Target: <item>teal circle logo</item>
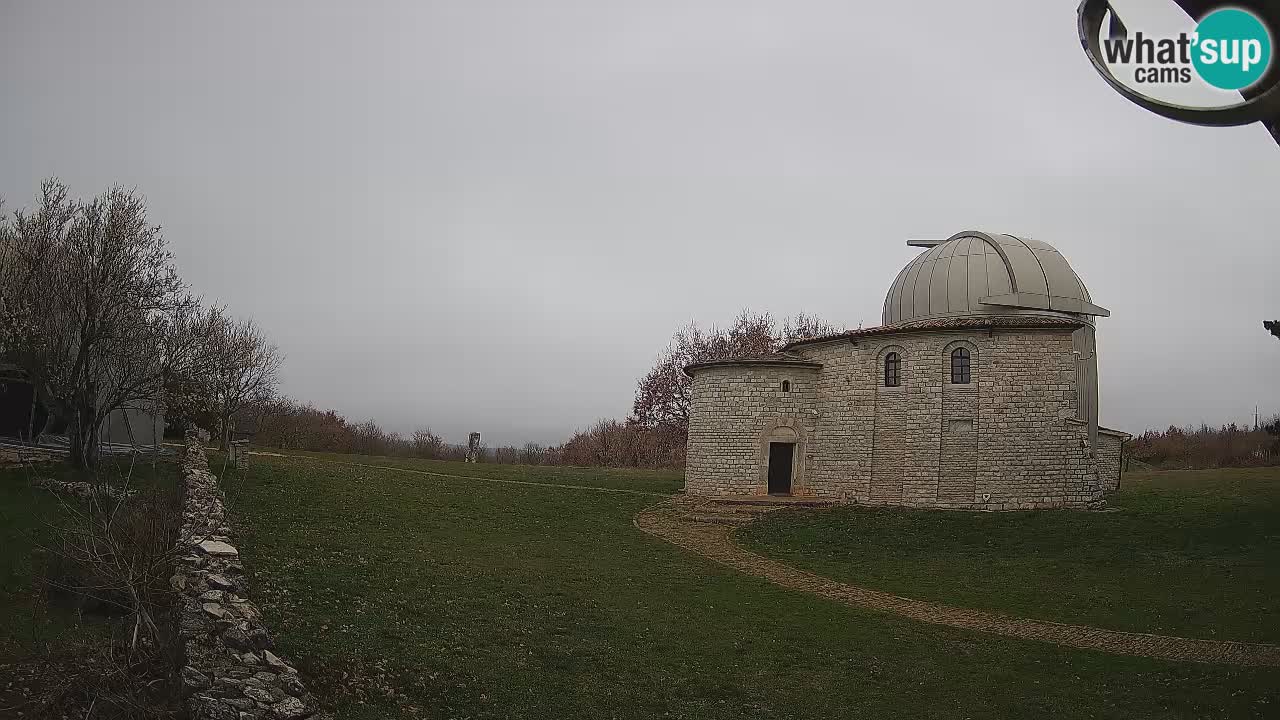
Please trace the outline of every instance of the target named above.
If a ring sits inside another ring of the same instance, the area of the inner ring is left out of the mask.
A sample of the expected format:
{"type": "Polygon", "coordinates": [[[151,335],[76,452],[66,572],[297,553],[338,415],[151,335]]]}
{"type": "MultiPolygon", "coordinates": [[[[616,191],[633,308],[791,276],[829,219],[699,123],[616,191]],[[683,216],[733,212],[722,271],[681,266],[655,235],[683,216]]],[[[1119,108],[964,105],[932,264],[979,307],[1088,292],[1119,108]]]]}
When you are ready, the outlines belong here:
{"type": "Polygon", "coordinates": [[[1225,8],[1213,12],[1204,17],[1197,26],[1192,62],[1199,76],[1210,85],[1223,90],[1241,90],[1254,84],[1264,75],[1271,61],[1273,49],[1270,33],[1261,20],[1251,12],[1236,8],[1225,8]]]}

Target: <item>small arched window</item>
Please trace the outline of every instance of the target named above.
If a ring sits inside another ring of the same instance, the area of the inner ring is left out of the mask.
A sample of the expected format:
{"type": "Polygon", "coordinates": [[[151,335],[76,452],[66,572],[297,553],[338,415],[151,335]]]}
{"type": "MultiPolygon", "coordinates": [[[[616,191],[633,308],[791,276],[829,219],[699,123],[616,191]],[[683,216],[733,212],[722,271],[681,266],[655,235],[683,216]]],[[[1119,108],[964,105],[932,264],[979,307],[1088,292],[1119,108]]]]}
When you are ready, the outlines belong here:
{"type": "Polygon", "coordinates": [[[884,385],[887,387],[898,387],[900,384],[900,367],[901,363],[899,354],[896,352],[890,352],[885,356],[884,365],[884,385]]]}
{"type": "Polygon", "coordinates": [[[783,380],[781,383],[781,392],[791,392],[791,385],[789,380],[783,380]]]}
{"type": "Polygon", "coordinates": [[[954,384],[969,384],[971,381],[971,358],[969,350],[963,347],[959,347],[952,351],[951,356],[951,382],[954,384]]]}

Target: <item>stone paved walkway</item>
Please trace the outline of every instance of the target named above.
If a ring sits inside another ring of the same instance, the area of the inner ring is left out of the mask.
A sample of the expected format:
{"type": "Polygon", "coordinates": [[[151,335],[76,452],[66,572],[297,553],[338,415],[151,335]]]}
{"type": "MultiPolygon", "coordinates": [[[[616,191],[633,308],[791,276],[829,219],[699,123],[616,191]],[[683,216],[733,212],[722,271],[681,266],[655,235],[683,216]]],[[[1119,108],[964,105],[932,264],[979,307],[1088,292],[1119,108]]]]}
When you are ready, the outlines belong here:
{"type": "Polygon", "coordinates": [[[802,570],[748,551],[731,540],[732,525],[696,521],[690,518],[688,500],[677,498],[646,508],[635,517],[634,525],[641,530],[738,571],[763,578],[782,587],[811,593],[848,605],[891,613],[919,621],[1025,639],[1049,642],[1070,647],[1168,660],[1260,666],[1280,666],[1280,645],[1207,640],[1108,630],[1099,628],[1012,617],[985,611],[961,608],[896,596],[889,593],[849,585],[802,570]]]}

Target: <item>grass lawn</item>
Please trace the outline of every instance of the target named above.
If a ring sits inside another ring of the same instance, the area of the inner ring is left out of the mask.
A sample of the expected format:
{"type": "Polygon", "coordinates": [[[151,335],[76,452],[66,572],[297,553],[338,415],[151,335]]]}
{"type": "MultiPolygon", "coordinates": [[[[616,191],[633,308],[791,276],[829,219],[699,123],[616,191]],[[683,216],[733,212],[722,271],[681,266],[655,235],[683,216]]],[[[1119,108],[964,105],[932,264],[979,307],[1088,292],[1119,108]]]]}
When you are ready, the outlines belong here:
{"type": "MultiPolygon", "coordinates": [[[[45,555],[40,548],[53,541],[53,530],[47,525],[63,518],[63,508],[57,497],[46,491],[31,486],[32,471],[14,466],[0,467],[0,663],[12,662],[75,641],[84,632],[93,632],[96,628],[82,626],[75,614],[69,610],[49,607],[43,581],[45,555]]],[[[40,476],[56,475],[67,479],[71,472],[64,465],[43,465],[38,472],[40,476]]]]}
{"type": "MultiPolygon", "coordinates": [[[[126,619],[76,611],[67,598],[51,599],[45,583],[46,568],[57,551],[57,527],[69,525],[73,510],[82,510],[85,502],[31,486],[33,478],[50,477],[74,482],[86,478],[65,463],[42,463],[33,468],[0,465],[0,717],[43,717],[44,711],[61,718],[71,711],[84,718],[86,707],[93,708],[92,699],[81,697],[86,675],[106,673],[92,664],[101,656],[113,637],[128,637],[126,619]]],[[[130,488],[174,488],[178,475],[176,463],[161,461],[154,470],[150,464],[141,462],[133,469],[130,488]]],[[[98,475],[120,485],[128,470],[127,462],[104,461],[98,475]]],[[[105,712],[109,702],[97,703],[99,714],[105,712]]]]}
{"type": "MultiPolygon", "coordinates": [[[[466,480],[296,458],[257,457],[245,477],[228,470],[223,480],[258,599],[284,651],[300,663],[325,701],[343,718],[429,717],[592,718],[961,717],[1243,717],[1273,715],[1280,705],[1280,670],[1169,663],[1086,652],[919,624],[783,590],[711,563],[637,531],[630,523],[635,513],[660,497],[466,480]]],[[[398,460],[396,464],[438,473],[644,489],[675,488],[675,476],[629,472],[496,467],[398,460]]]]}
{"type": "MultiPolygon", "coordinates": [[[[82,617],[72,610],[49,603],[43,581],[44,564],[49,557],[45,550],[55,539],[54,526],[67,522],[67,507],[77,507],[81,501],[57,495],[31,485],[33,478],[45,477],[71,481],[82,480],[86,477],[65,463],[40,463],[34,469],[15,466],[0,466],[0,664],[52,651],[104,633],[109,624],[89,615],[82,617]]],[[[130,487],[140,489],[161,485],[172,487],[177,481],[177,465],[172,462],[160,462],[153,471],[151,464],[140,461],[134,469],[130,487]]],[[[129,470],[127,462],[104,461],[99,473],[114,483],[120,482],[129,470]]]]}
{"type": "Polygon", "coordinates": [[[1109,503],[1115,513],[1040,512],[984,514],[893,509],[845,508],[830,511],[777,513],[738,532],[737,541],[757,551],[828,577],[911,597],[1043,619],[1086,624],[1115,629],[1241,641],[1280,642],[1280,468],[1132,473],[1125,476],[1121,493],[1109,503]]]}
{"type": "Polygon", "coordinates": [[[395,457],[375,457],[330,453],[299,453],[305,456],[356,466],[372,465],[413,470],[417,472],[550,484],[570,484],[668,494],[679,492],[684,486],[683,471],[664,470],[660,471],[620,468],[555,467],[547,466],[503,465],[484,463],[471,464],[456,462],[395,457]]]}

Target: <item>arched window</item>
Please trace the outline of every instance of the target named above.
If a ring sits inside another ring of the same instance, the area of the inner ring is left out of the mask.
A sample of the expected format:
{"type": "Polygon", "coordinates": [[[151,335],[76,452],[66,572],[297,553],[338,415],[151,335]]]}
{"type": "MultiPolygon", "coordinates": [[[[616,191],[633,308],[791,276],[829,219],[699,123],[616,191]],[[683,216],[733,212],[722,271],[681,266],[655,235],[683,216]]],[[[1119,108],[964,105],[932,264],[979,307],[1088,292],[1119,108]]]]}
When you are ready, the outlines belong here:
{"type": "Polygon", "coordinates": [[[781,392],[790,392],[791,388],[790,380],[783,380],[781,383],[781,392]]]}
{"type": "Polygon", "coordinates": [[[951,382],[954,384],[969,384],[971,381],[971,358],[969,350],[963,347],[959,347],[952,351],[951,356],[951,382]]]}
{"type": "Polygon", "coordinates": [[[890,352],[885,356],[884,365],[884,385],[887,387],[898,387],[900,384],[900,367],[901,363],[899,354],[896,352],[890,352]]]}

